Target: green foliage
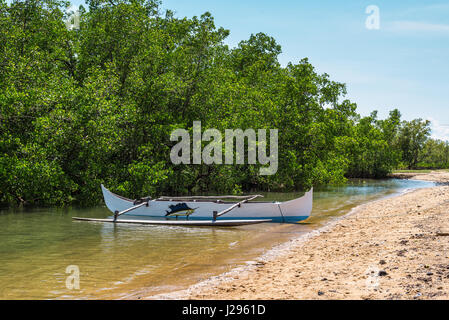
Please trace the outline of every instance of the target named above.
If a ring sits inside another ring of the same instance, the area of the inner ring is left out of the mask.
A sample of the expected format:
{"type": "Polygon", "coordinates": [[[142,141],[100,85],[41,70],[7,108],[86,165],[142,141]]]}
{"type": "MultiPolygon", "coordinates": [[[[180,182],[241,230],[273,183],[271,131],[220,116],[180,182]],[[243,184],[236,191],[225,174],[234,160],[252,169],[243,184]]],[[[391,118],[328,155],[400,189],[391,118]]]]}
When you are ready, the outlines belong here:
{"type": "Polygon", "coordinates": [[[428,139],[430,134],[430,121],[424,121],[421,119],[416,119],[409,122],[403,122],[398,137],[397,143],[399,148],[402,152],[402,162],[406,165],[408,169],[413,169],[417,168],[418,163],[420,155],[424,147],[424,145],[428,139]]]}
{"type": "Polygon", "coordinates": [[[120,194],[134,198],[147,195],[209,192],[238,194],[252,189],[274,190],[303,189],[317,184],[342,183],[349,177],[384,177],[402,161],[413,167],[420,161],[447,165],[447,145],[443,156],[440,145],[425,144],[429,125],[418,121],[401,123],[399,110],[392,111],[388,119],[378,121],[376,113],[362,119],[356,112],[356,105],[343,98],[346,93],[345,85],[330,80],[327,74],[319,75],[307,59],[282,67],[277,59],[282,49],[272,37],[260,32],[231,49],[223,42],[230,31],[215,26],[213,17],[207,12],[200,17],[178,19],[171,11],[161,12],[158,1],[142,0],[88,0],[89,11],[83,8],[79,29],[67,30],[64,11],[68,3],[56,0],[15,0],[9,4],[0,0],[0,204],[26,203],[44,205],[78,204],[91,205],[101,201],[101,182],[120,194]],[[173,165],[169,159],[170,150],[174,143],[169,140],[170,133],[177,128],[192,129],[193,121],[201,121],[203,129],[216,128],[222,132],[226,129],[279,129],[279,168],[276,175],[259,176],[259,165],[173,165]]]}
{"type": "Polygon", "coordinates": [[[400,114],[398,110],[393,110],[390,114],[389,118],[382,120],[377,120],[377,112],[373,112],[370,116],[359,120],[354,127],[355,131],[353,135],[354,142],[349,151],[350,166],[347,175],[351,177],[366,177],[379,178],[384,177],[395,168],[396,168],[400,160],[401,153],[395,146],[393,142],[397,137],[400,125],[400,114]]]}
{"type": "Polygon", "coordinates": [[[428,139],[425,143],[419,155],[418,163],[418,167],[423,168],[449,168],[449,142],[445,141],[438,140],[432,139],[428,139]]]}

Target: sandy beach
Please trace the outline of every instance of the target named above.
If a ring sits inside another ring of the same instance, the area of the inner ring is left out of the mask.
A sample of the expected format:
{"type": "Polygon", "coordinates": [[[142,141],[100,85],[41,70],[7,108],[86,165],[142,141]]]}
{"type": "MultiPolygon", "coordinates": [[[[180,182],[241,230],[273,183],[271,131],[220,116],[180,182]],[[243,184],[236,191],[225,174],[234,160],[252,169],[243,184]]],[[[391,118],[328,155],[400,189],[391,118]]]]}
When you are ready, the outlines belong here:
{"type": "MultiPolygon", "coordinates": [[[[225,274],[212,278],[179,292],[150,297],[155,299],[449,299],[449,186],[442,185],[433,188],[416,190],[399,196],[380,200],[362,205],[346,215],[307,235],[292,240],[254,262],[225,274]]],[[[397,177],[442,182],[449,182],[449,173],[440,171],[426,174],[399,174],[397,177]]]]}

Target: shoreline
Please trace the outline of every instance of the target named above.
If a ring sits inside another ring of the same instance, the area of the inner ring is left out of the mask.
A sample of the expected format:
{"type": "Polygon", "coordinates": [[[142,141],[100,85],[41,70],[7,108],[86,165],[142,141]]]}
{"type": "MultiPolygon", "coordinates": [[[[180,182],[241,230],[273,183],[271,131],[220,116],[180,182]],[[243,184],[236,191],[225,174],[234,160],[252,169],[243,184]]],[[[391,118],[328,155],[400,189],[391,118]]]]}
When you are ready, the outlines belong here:
{"type": "MultiPolygon", "coordinates": [[[[444,206],[449,198],[449,186],[438,186],[430,188],[404,191],[396,195],[375,200],[357,206],[344,215],[334,219],[319,228],[274,247],[256,259],[225,273],[206,279],[183,290],[150,296],[145,299],[322,299],[449,299],[449,245],[443,242],[449,238],[437,234],[445,234],[444,226],[449,226],[449,216],[444,214],[444,206]],[[426,219],[435,220],[430,228],[439,230],[429,234],[412,233],[409,226],[415,224],[415,230],[424,227],[415,220],[426,219]],[[444,251],[429,250],[429,245],[417,240],[431,237],[444,251]],[[367,236],[367,229],[374,229],[378,232],[372,237],[367,236]],[[388,250],[381,245],[388,241],[388,250]],[[415,211],[420,211],[415,215],[411,213],[415,211]],[[417,243],[411,247],[411,242],[417,243]]],[[[407,179],[422,180],[447,183],[449,179],[449,172],[433,172],[429,174],[408,174],[407,179]]],[[[405,178],[402,173],[400,177],[394,174],[394,178],[405,178]]]]}

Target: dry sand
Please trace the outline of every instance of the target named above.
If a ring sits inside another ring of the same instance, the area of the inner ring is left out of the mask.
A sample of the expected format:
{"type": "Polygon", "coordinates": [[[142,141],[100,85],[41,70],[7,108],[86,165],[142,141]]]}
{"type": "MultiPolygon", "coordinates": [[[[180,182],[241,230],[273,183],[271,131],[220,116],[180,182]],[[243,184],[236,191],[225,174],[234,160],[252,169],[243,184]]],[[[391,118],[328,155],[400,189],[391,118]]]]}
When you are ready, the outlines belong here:
{"type": "MultiPolygon", "coordinates": [[[[186,290],[165,295],[155,296],[149,298],[170,299],[449,299],[449,186],[438,186],[433,188],[417,190],[397,197],[380,200],[363,205],[344,217],[320,229],[300,238],[294,239],[251,264],[193,286],[186,290]]],[[[449,172],[433,172],[429,174],[410,175],[402,178],[410,178],[443,182],[449,182],[449,172]]]]}

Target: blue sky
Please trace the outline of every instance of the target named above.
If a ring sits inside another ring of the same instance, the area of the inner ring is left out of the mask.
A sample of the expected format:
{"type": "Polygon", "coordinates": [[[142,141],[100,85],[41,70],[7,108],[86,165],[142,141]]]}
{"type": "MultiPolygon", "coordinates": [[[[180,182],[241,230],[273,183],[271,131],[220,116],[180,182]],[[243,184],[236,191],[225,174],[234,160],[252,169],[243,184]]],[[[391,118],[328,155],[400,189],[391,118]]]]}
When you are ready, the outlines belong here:
{"type": "MultiPolygon", "coordinates": [[[[248,38],[251,33],[263,32],[273,36],[282,47],[283,52],[280,57],[280,62],[284,65],[290,61],[295,63],[306,56],[320,73],[328,73],[333,80],[346,83],[348,92],[347,97],[358,105],[358,112],[366,116],[373,110],[379,110],[379,117],[386,117],[391,109],[398,108],[406,120],[417,118],[430,119],[433,123],[432,137],[449,140],[449,0],[421,1],[410,0],[368,1],[349,0],[345,1],[261,0],[187,0],[163,0],[162,8],[174,10],[178,17],[191,17],[209,11],[215,18],[216,25],[229,29],[231,33],[226,43],[234,47],[240,41],[248,38]],[[379,30],[366,29],[365,22],[369,15],[365,10],[370,4],[379,7],[380,26],[379,30]]],[[[81,0],[73,0],[73,4],[80,4],[81,0]]]]}

